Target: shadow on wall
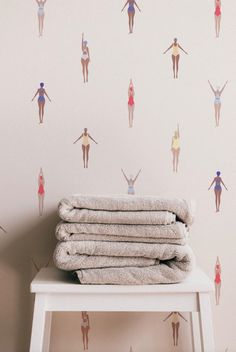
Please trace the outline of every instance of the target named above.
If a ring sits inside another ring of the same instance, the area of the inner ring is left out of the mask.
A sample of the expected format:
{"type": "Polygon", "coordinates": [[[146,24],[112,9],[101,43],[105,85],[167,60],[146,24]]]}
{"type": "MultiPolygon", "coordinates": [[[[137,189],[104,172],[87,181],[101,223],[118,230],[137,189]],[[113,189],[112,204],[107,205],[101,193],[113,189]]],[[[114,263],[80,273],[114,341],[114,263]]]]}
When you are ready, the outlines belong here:
{"type": "Polygon", "coordinates": [[[56,224],[58,223],[58,216],[56,211],[50,214],[35,226],[27,227],[23,230],[22,228],[11,240],[11,234],[9,233],[7,243],[0,250],[0,256],[1,260],[0,269],[0,274],[1,288],[0,292],[1,308],[1,314],[4,318],[5,325],[1,327],[0,351],[4,350],[9,352],[13,351],[22,352],[29,350],[29,344],[30,338],[33,307],[33,296],[30,292],[30,283],[37,272],[32,260],[37,263],[38,268],[47,265],[51,257],[49,265],[52,263],[52,256],[56,241],[54,233],[56,224]],[[11,281],[9,281],[8,277],[11,277],[11,281]]]}

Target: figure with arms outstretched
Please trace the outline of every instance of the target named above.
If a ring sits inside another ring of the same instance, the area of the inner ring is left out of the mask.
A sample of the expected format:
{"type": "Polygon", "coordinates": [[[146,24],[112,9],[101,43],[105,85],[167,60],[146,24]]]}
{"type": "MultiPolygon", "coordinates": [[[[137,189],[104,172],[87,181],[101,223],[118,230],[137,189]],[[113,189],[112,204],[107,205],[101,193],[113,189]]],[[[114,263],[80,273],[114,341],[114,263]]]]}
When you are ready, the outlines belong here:
{"type": "Polygon", "coordinates": [[[128,186],[128,192],[126,192],[130,195],[134,195],[135,194],[134,185],[141,171],[141,168],[135,177],[132,176],[134,175],[130,175],[130,177],[128,178],[125,173],[123,169],[121,169],[122,172],[127,182],[128,186]]]}
{"type": "Polygon", "coordinates": [[[40,83],[40,87],[36,92],[32,100],[33,101],[38,94],[38,98],[39,116],[39,124],[42,124],[43,122],[44,114],[45,100],[45,96],[47,97],[50,102],[51,102],[51,100],[48,95],[45,89],[44,88],[44,83],[40,83]]]}
{"type": "Polygon", "coordinates": [[[90,54],[88,46],[88,42],[85,40],[84,39],[84,33],[82,33],[82,45],[81,43],[82,54],[81,58],[82,70],[83,75],[84,83],[88,82],[88,66],[90,62],[90,54]]]}
{"type": "Polygon", "coordinates": [[[172,324],[173,338],[174,346],[177,346],[178,344],[179,332],[180,322],[179,317],[181,317],[186,323],[187,321],[183,315],[178,312],[172,312],[163,320],[164,322],[171,317],[172,317],[172,324]]]}
{"type": "Polygon", "coordinates": [[[47,0],[35,0],[38,5],[38,18],[39,32],[39,36],[42,36],[43,35],[44,19],[45,15],[44,6],[47,0]]]}
{"type": "Polygon", "coordinates": [[[135,10],[135,6],[141,13],[141,11],[135,0],[127,0],[125,4],[121,11],[123,11],[128,4],[128,11],[127,9],[128,14],[129,24],[129,32],[130,34],[133,33],[134,22],[135,10]]]}
{"type": "Polygon", "coordinates": [[[219,171],[217,171],[216,174],[218,176],[214,177],[214,178],[208,189],[209,191],[214,183],[215,185],[214,190],[215,194],[215,198],[216,212],[219,212],[221,200],[222,186],[220,185],[223,185],[226,190],[228,190],[223,181],[221,177],[220,178],[221,172],[219,171]]]}
{"type": "Polygon", "coordinates": [[[173,70],[174,78],[178,78],[179,63],[180,57],[180,48],[186,55],[188,54],[180,45],[177,40],[177,38],[174,38],[174,41],[170,46],[164,53],[164,54],[171,49],[172,49],[172,58],[173,70]]]}
{"type": "Polygon", "coordinates": [[[84,168],[88,168],[89,155],[90,147],[90,141],[91,139],[94,143],[98,144],[92,137],[88,132],[87,128],[84,128],[84,131],[77,140],[75,140],[73,144],[77,143],[81,138],[82,140],[82,144],[83,158],[84,168]]]}
{"type": "Polygon", "coordinates": [[[224,90],[226,86],[228,81],[227,80],[222,88],[221,89],[218,85],[215,90],[209,80],[208,81],[208,82],[213,93],[215,98],[214,100],[215,118],[216,127],[220,126],[219,125],[220,118],[221,102],[221,95],[224,90]]]}

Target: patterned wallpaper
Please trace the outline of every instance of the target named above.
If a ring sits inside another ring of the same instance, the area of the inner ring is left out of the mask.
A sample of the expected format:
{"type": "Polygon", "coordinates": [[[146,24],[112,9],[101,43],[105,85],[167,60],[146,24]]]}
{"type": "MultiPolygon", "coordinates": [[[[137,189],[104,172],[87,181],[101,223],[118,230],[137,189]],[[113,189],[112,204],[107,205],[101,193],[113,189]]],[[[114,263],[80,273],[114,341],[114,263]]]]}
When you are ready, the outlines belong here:
{"type": "MultiPolygon", "coordinates": [[[[236,89],[236,76],[234,38],[236,27],[234,16],[236,6],[233,0],[200,0],[196,2],[184,0],[148,1],[112,1],[85,2],[81,0],[34,0],[22,1],[10,0],[3,4],[0,16],[2,94],[0,108],[1,124],[0,157],[1,162],[0,267],[2,313],[0,319],[0,349],[9,352],[24,352],[28,349],[32,312],[32,298],[29,292],[29,283],[40,267],[51,265],[51,257],[55,242],[53,232],[57,222],[56,205],[60,198],[77,192],[90,193],[106,193],[151,194],[195,199],[197,204],[196,220],[190,241],[200,265],[214,281],[216,290],[212,299],[217,351],[236,351],[233,316],[236,312],[232,305],[236,291],[236,284],[232,269],[235,239],[234,226],[236,158],[235,153],[235,136],[234,97],[236,89]]],[[[105,314],[83,312],[78,315],[54,315],[51,351],[133,351],[189,351],[189,316],[180,312],[135,315],[112,313],[108,319],[105,314]],[[157,331],[162,340],[155,341],[157,331]],[[62,321],[67,321],[66,330],[62,321]]]]}

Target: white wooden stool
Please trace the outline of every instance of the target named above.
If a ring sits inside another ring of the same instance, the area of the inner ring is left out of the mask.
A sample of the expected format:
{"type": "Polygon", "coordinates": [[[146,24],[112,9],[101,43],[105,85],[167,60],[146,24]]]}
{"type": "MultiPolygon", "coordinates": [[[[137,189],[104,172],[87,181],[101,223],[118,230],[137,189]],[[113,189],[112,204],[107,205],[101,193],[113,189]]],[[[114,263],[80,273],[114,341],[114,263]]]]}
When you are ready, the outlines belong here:
{"type": "Polygon", "coordinates": [[[193,351],[200,352],[215,352],[210,296],[210,292],[214,290],[213,284],[205,274],[200,269],[196,269],[185,281],[179,284],[152,285],[130,286],[106,285],[81,285],[71,279],[68,273],[59,270],[55,268],[42,268],[31,283],[31,292],[35,293],[35,300],[31,339],[30,352],[49,352],[51,321],[51,316],[53,311],[123,311],[136,312],[190,312],[191,321],[192,341],[193,351]],[[201,342],[200,347],[196,338],[197,320],[197,314],[194,312],[199,312],[200,338],[201,342]]]}

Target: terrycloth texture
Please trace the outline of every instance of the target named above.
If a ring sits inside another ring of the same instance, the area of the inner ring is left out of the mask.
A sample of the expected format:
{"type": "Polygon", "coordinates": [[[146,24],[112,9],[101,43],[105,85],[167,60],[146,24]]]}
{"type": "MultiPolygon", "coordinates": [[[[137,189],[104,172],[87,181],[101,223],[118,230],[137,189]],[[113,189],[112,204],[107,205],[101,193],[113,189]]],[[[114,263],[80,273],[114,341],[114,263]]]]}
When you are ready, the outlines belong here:
{"type": "Polygon", "coordinates": [[[156,265],[165,260],[165,265],[169,266],[172,263],[181,263],[188,266],[191,261],[191,251],[188,246],[184,246],[165,244],[132,243],[124,242],[119,242],[77,241],[67,241],[58,243],[54,252],[54,263],[58,268],[66,270],[72,270],[89,268],[118,267],[144,267],[156,265]]]}
{"type": "MultiPolygon", "coordinates": [[[[82,242],[74,241],[76,242],[71,241],[69,242],[62,242],[58,244],[54,252],[54,262],[55,266],[61,269],[69,271],[78,269],[83,268],[93,268],[116,267],[139,266],[147,266],[157,264],[158,260],[154,258],[152,259],[139,256],[129,256],[128,251],[124,251],[120,248],[120,252],[116,251],[116,243],[112,242],[103,242],[103,243],[91,241],[82,242]],[[119,256],[118,253],[123,253],[124,255],[119,256]]],[[[118,243],[117,247],[120,247],[118,243]]]]}
{"type": "Polygon", "coordinates": [[[168,225],[134,225],[112,224],[88,224],[72,223],[60,222],[56,228],[56,236],[59,241],[71,241],[92,240],[99,241],[138,242],[161,243],[185,244],[188,236],[188,228],[182,222],[178,222],[168,225]]]}
{"type": "Polygon", "coordinates": [[[170,224],[176,221],[176,217],[189,226],[193,221],[192,205],[181,199],[166,199],[149,196],[97,196],[75,195],[67,199],[62,199],[59,204],[59,214],[62,219],[69,222],[91,223],[142,224],[170,224]]]}
{"type": "Polygon", "coordinates": [[[162,283],[175,283],[180,282],[185,279],[192,270],[195,264],[195,262],[192,250],[187,246],[163,245],[158,245],[160,249],[162,247],[158,256],[159,263],[151,266],[139,267],[132,266],[123,268],[121,267],[109,268],[77,270],[75,272],[81,284],[106,284],[129,285],[157,284],[162,283]]]}

